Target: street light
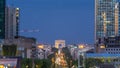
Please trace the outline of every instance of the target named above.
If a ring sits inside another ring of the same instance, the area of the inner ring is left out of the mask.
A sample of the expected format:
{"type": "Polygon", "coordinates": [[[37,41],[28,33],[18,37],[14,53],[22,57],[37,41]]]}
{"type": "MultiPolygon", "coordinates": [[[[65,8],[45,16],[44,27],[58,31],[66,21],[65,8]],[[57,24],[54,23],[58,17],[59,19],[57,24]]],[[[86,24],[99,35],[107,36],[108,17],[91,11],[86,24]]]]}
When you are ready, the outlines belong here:
{"type": "Polygon", "coordinates": [[[81,68],[85,65],[79,61],[81,60],[82,61],[81,57],[84,58],[84,53],[81,51],[86,47],[82,44],[80,45],[78,45],[79,50],[78,51],[78,68],[81,68]]]}
{"type": "Polygon", "coordinates": [[[28,65],[26,65],[26,68],[28,68],[28,65]]]}
{"type": "Polygon", "coordinates": [[[38,47],[39,49],[43,49],[45,47],[43,45],[39,45],[38,47]]]}
{"type": "Polygon", "coordinates": [[[85,46],[83,45],[79,45],[78,48],[81,49],[85,48],[85,46]]]}

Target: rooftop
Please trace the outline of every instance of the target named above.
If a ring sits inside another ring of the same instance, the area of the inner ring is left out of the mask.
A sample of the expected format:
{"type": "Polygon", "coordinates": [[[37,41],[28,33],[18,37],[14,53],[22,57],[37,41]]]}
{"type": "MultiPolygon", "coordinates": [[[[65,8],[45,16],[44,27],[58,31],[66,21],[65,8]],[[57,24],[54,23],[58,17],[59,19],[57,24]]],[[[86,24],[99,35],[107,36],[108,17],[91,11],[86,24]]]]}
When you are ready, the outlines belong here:
{"type": "Polygon", "coordinates": [[[100,54],[96,53],[87,53],[86,56],[88,58],[119,58],[120,56],[120,54],[113,54],[101,53],[100,54]]]}

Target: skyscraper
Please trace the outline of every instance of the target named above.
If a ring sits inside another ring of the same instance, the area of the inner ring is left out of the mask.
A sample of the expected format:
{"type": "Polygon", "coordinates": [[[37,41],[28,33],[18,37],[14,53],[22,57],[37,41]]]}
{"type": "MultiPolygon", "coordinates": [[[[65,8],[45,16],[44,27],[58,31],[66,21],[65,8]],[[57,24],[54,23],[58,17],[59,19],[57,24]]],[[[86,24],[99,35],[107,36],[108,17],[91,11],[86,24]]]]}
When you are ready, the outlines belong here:
{"type": "Polygon", "coordinates": [[[6,2],[5,1],[7,0],[0,0],[0,39],[4,39],[5,37],[5,6],[6,2]]]}
{"type": "Polygon", "coordinates": [[[5,39],[14,39],[16,35],[17,37],[18,35],[18,31],[19,17],[19,8],[10,7],[6,7],[5,16],[5,39]]]}
{"type": "Polygon", "coordinates": [[[119,25],[118,27],[119,23],[119,5],[118,0],[95,0],[95,41],[99,39],[100,38],[102,38],[112,36],[118,36],[119,34],[119,25]]]}

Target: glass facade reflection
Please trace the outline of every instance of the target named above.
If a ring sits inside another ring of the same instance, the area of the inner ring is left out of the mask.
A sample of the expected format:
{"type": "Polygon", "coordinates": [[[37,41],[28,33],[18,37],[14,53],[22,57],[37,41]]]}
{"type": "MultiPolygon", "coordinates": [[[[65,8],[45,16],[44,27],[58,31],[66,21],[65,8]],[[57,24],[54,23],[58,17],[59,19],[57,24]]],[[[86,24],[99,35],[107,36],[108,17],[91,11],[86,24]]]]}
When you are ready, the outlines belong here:
{"type": "Polygon", "coordinates": [[[95,37],[96,41],[98,38],[102,38],[108,36],[112,36],[119,35],[119,26],[118,28],[119,20],[119,6],[118,8],[119,5],[118,0],[95,0],[95,37]]]}
{"type": "Polygon", "coordinates": [[[0,0],[0,39],[4,39],[5,37],[5,0],[0,0]]]}

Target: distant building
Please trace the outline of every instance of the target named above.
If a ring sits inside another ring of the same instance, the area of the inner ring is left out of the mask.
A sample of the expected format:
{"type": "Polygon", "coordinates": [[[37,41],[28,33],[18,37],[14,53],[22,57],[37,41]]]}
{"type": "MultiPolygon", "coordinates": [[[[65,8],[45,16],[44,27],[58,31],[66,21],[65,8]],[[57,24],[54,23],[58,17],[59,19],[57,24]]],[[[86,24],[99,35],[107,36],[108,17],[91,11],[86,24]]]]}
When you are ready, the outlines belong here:
{"type": "Polygon", "coordinates": [[[45,44],[38,44],[37,47],[37,58],[40,59],[47,59],[48,56],[52,53],[51,50],[51,45],[45,44]]]}
{"type": "Polygon", "coordinates": [[[74,45],[69,45],[67,46],[70,52],[73,59],[76,60],[78,59],[78,47],[75,43],[74,45]]]}
{"type": "Polygon", "coordinates": [[[32,47],[35,46],[36,46],[36,40],[37,39],[28,37],[20,36],[16,39],[15,39],[14,43],[18,45],[18,55],[22,55],[22,56],[27,58],[31,58],[32,52],[31,54],[32,50],[32,47]]]}
{"type": "Polygon", "coordinates": [[[55,48],[61,48],[65,47],[65,40],[55,40],[55,48]]]}
{"type": "Polygon", "coordinates": [[[24,58],[31,58],[32,52],[31,54],[32,50],[32,47],[35,46],[36,46],[36,39],[35,38],[31,38],[22,36],[18,36],[20,37],[14,39],[13,42],[8,44],[9,43],[5,44],[4,42],[4,45],[9,45],[16,44],[17,46],[17,56],[22,56],[24,58]]]}
{"type": "Polygon", "coordinates": [[[6,0],[0,0],[0,24],[1,22],[0,29],[0,39],[12,39],[16,36],[18,36],[18,31],[19,17],[19,8],[7,7],[6,6],[6,0]]]}
{"type": "Polygon", "coordinates": [[[115,54],[120,54],[120,36],[113,36],[111,37],[106,37],[103,39],[102,40],[100,39],[98,44],[96,45],[100,45],[96,48],[98,48],[97,51],[98,49],[98,53],[102,53],[115,54]]]}
{"type": "Polygon", "coordinates": [[[12,43],[16,36],[17,38],[18,36],[18,35],[19,29],[18,31],[19,27],[18,29],[19,23],[19,8],[7,7],[6,6],[5,13],[5,43],[12,43]]]}
{"type": "Polygon", "coordinates": [[[85,52],[86,53],[94,53],[94,49],[92,45],[84,44],[80,44],[76,45],[69,45],[68,47],[70,51],[71,55],[74,60],[77,60],[78,58],[78,52],[81,51],[85,52]],[[82,48],[82,49],[81,50],[81,48],[82,48]]]}
{"type": "Polygon", "coordinates": [[[21,59],[23,58],[19,57],[6,57],[2,56],[1,58],[0,56],[0,68],[21,68],[21,59]]]}

